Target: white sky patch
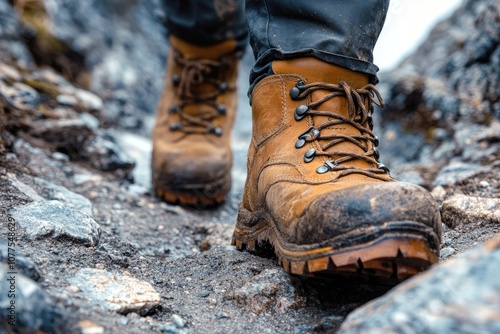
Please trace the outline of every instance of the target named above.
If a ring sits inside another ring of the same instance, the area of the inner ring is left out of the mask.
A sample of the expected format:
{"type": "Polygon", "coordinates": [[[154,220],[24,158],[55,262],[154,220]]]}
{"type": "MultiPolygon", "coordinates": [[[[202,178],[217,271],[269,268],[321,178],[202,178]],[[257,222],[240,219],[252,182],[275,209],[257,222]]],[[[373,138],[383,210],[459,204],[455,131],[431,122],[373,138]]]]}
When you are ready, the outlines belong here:
{"type": "Polygon", "coordinates": [[[393,69],[402,60],[408,55],[412,53],[425,39],[433,27],[442,20],[450,16],[453,12],[462,2],[462,0],[391,0],[390,7],[384,27],[374,51],[374,61],[381,71],[387,71],[393,69]]]}

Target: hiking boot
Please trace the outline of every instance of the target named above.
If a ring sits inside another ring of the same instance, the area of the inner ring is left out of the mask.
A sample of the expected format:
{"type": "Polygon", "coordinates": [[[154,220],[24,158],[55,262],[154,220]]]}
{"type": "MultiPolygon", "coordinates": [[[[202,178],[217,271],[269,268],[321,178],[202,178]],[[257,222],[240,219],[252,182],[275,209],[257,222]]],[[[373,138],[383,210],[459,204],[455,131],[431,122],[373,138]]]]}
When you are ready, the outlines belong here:
{"type": "Polygon", "coordinates": [[[379,162],[378,139],[373,133],[372,113],[374,105],[382,106],[383,102],[376,88],[368,82],[368,76],[310,58],[301,58],[296,60],[275,61],[272,65],[274,75],[268,76],[257,84],[252,93],[253,133],[248,155],[248,176],[232,242],[239,249],[261,254],[272,248],[284,270],[294,274],[309,276],[355,275],[382,283],[393,284],[421,271],[438,261],[441,232],[441,219],[437,205],[429,193],[419,186],[395,181],[390,175],[388,168],[379,162]]]}
{"type": "Polygon", "coordinates": [[[232,157],[230,144],[231,132],[235,116],[237,95],[236,91],[237,69],[239,55],[236,51],[236,40],[229,40],[209,47],[192,45],[171,35],[170,42],[171,49],[169,55],[163,93],[158,106],[155,126],[153,132],[152,174],[153,186],[156,193],[170,203],[196,206],[201,208],[222,202],[231,185],[231,177],[232,157]]]}

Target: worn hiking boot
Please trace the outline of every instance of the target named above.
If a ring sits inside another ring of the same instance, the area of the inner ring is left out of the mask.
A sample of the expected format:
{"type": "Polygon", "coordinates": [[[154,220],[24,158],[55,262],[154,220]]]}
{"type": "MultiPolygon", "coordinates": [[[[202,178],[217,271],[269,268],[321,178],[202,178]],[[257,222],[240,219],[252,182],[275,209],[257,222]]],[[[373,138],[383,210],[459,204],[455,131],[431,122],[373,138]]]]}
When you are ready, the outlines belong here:
{"type": "Polygon", "coordinates": [[[159,102],[153,136],[152,172],[153,186],[157,194],[170,203],[191,205],[205,207],[222,202],[231,185],[231,176],[232,158],[230,144],[231,132],[235,117],[237,68],[239,56],[236,52],[236,41],[230,40],[208,47],[204,47],[193,45],[172,36],[170,40],[171,49],[168,61],[163,93],[159,102]]]}
{"type": "Polygon", "coordinates": [[[440,213],[433,199],[427,191],[416,185],[397,182],[391,177],[387,168],[379,162],[378,139],[373,133],[372,113],[374,104],[384,104],[375,86],[369,84],[367,75],[331,65],[312,58],[272,62],[273,74],[257,84],[252,93],[253,133],[248,155],[248,176],[232,242],[239,249],[259,253],[273,248],[280,264],[290,273],[308,276],[357,275],[387,284],[393,284],[421,271],[438,261],[441,232],[440,213]]]}

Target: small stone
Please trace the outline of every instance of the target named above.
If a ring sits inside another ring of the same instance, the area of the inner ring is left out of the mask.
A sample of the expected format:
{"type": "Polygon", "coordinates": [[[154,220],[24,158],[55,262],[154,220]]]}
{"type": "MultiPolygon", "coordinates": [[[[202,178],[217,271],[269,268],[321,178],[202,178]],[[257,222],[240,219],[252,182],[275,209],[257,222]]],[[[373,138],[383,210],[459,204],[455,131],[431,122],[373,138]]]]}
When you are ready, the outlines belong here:
{"type": "Polygon", "coordinates": [[[73,175],[72,179],[76,186],[77,185],[81,185],[83,184],[91,181],[98,182],[102,179],[101,178],[99,175],[84,173],[79,173],[74,175],[73,175]]]}
{"type": "Polygon", "coordinates": [[[230,316],[227,314],[221,311],[222,312],[218,312],[216,317],[218,318],[216,319],[230,319],[230,316]]]}
{"type": "Polygon", "coordinates": [[[28,238],[33,239],[48,236],[52,238],[62,238],[80,242],[88,246],[95,246],[99,243],[100,227],[91,217],[70,205],[59,201],[51,201],[36,202],[14,208],[10,211],[12,216],[21,227],[25,229],[28,238]]]}
{"type": "Polygon", "coordinates": [[[198,293],[198,295],[199,297],[204,298],[208,297],[210,294],[210,292],[205,290],[198,293]]]}
{"type": "Polygon", "coordinates": [[[108,310],[123,314],[134,312],[144,315],[148,313],[159,305],[160,301],[160,296],[148,282],[138,280],[130,276],[116,274],[103,270],[91,268],[84,268],[79,270],[75,276],[69,280],[71,284],[76,286],[91,300],[96,304],[108,310]]]}
{"type": "Polygon", "coordinates": [[[64,94],[61,94],[56,97],[56,100],[59,104],[69,106],[74,106],[78,104],[78,100],[73,96],[64,94]]]}
{"type": "Polygon", "coordinates": [[[77,286],[73,285],[69,285],[67,288],[67,290],[74,294],[79,292],[81,291],[77,286]]]}
{"type": "Polygon", "coordinates": [[[23,110],[36,107],[38,103],[40,98],[39,94],[36,90],[29,86],[19,82],[15,82],[12,86],[6,85],[0,80],[0,94],[6,102],[15,107],[23,110]]]}
{"type": "Polygon", "coordinates": [[[274,311],[278,313],[284,313],[291,310],[297,310],[306,306],[306,299],[299,287],[292,282],[293,278],[283,271],[278,269],[265,269],[259,274],[253,277],[241,287],[229,293],[226,298],[235,300],[250,311],[257,314],[265,312],[274,311]]]}
{"type": "Polygon", "coordinates": [[[68,162],[69,160],[68,154],[67,156],[66,154],[59,152],[55,152],[51,154],[51,157],[56,160],[64,162],[68,162]]]}
{"type": "Polygon", "coordinates": [[[500,223],[500,198],[485,198],[462,195],[456,195],[443,202],[442,207],[442,219],[445,224],[452,228],[464,224],[480,223],[484,222],[489,223],[500,223]]]}
{"type": "Polygon", "coordinates": [[[81,104],[86,108],[90,110],[101,110],[103,107],[103,102],[101,98],[93,93],[92,92],[80,89],[77,89],[75,92],[76,97],[80,100],[81,104]]]}
{"type": "Polygon", "coordinates": [[[431,192],[431,194],[435,199],[439,201],[443,201],[446,195],[446,191],[444,187],[439,185],[439,186],[434,187],[431,192]]]}
{"type": "Polygon", "coordinates": [[[170,323],[165,324],[162,328],[162,331],[166,333],[173,334],[178,334],[179,332],[175,324],[170,322],[170,323]]]}
{"type": "Polygon", "coordinates": [[[455,253],[455,249],[451,247],[446,247],[442,249],[441,248],[440,255],[441,259],[445,259],[449,257],[455,253]]]}
{"type": "Polygon", "coordinates": [[[81,113],[80,115],[79,113],[79,118],[91,129],[98,129],[100,125],[100,121],[94,116],[88,113],[81,113]]]}
{"type": "Polygon", "coordinates": [[[89,320],[83,320],[78,322],[78,325],[80,329],[80,333],[83,334],[103,334],[104,332],[104,327],[101,326],[89,320]]]}
{"type": "Polygon", "coordinates": [[[486,181],[482,180],[484,181],[480,181],[480,183],[479,183],[481,187],[486,188],[490,187],[490,183],[486,181]]]}
{"type": "Polygon", "coordinates": [[[172,320],[176,327],[180,329],[180,328],[184,328],[186,324],[185,320],[178,315],[177,314],[173,314],[172,316],[172,320]]]}
{"type": "Polygon", "coordinates": [[[21,81],[22,79],[22,77],[17,69],[6,64],[2,63],[0,63],[0,78],[3,77],[5,77],[15,81],[21,81]]]}

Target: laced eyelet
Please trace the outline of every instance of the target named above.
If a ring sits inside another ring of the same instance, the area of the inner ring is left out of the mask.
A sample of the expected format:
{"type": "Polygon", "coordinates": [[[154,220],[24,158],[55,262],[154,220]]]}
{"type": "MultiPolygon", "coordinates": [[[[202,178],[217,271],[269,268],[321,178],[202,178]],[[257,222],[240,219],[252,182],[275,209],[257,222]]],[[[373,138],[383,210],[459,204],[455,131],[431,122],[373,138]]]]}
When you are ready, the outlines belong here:
{"type": "Polygon", "coordinates": [[[225,115],[227,111],[227,109],[225,105],[223,104],[218,104],[216,108],[218,113],[222,115],[225,115]]]}
{"type": "Polygon", "coordinates": [[[380,157],[380,155],[379,151],[377,147],[373,147],[374,155],[375,159],[378,161],[380,157]]]}
{"type": "Polygon", "coordinates": [[[374,146],[377,147],[379,146],[379,138],[376,136],[374,136],[374,146]]]}
{"type": "Polygon", "coordinates": [[[316,151],[314,148],[307,150],[306,153],[304,155],[304,162],[308,163],[312,161],[314,159],[316,151]]]}
{"type": "Polygon", "coordinates": [[[172,83],[174,86],[178,86],[180,83],[180,76],[178,74],[174,74],[172,77],[172,83]]]}
{"type": "Polygon", "coordinates": [[[222,82],[221,84],[220,82],[219,89],[222,92],[226,92],[228,90],[229,86],[227,82],[222,82]]]}
{"type": "Polygon", "coordinates": [[[294,116],[295,120],[298,121],[299,121],[304,118],[306,113],[309,109],[307,105],[300,105],[295,109],[294,116]]]}
{"type": "Polygon", "coordinates": [[[176,131],[180,129],[182,129],[182,127],[183,127],[181,122],[177,122],[170,124],[169,128],[170,130],[171,131],[176,131]]]}
{"type": "Polygon", "coordinates": [[[294,87],[290,90],[289,94],[292,99],[292,100],[296,100],[300,94],[302,89],[304,85],[304,83],[300,80],[299,80],[296,85],[296,86],[294,87]]]}
{"type": "Polygon", "coordinates": [[[172,114],[178,113],[180,110],[180,106],[176,105],[172,105],[169,109],[169,113],[172,114]]]}
{"type": "Polygon", "coordinates": [[[207,128],[209,132],[213,133],[214,134],[219,137],[222,136],[222,132],[223,132],[221,128],[219,127],[215,127],[211,126],[207,128]]]}
{"type": "Polygon", "coordinates": [[[381,163],[378,163],[377,166],[377,168],[381,169],[387,172],[388,173],[390,173],[390,171],[388,167],[381,163]]]}

